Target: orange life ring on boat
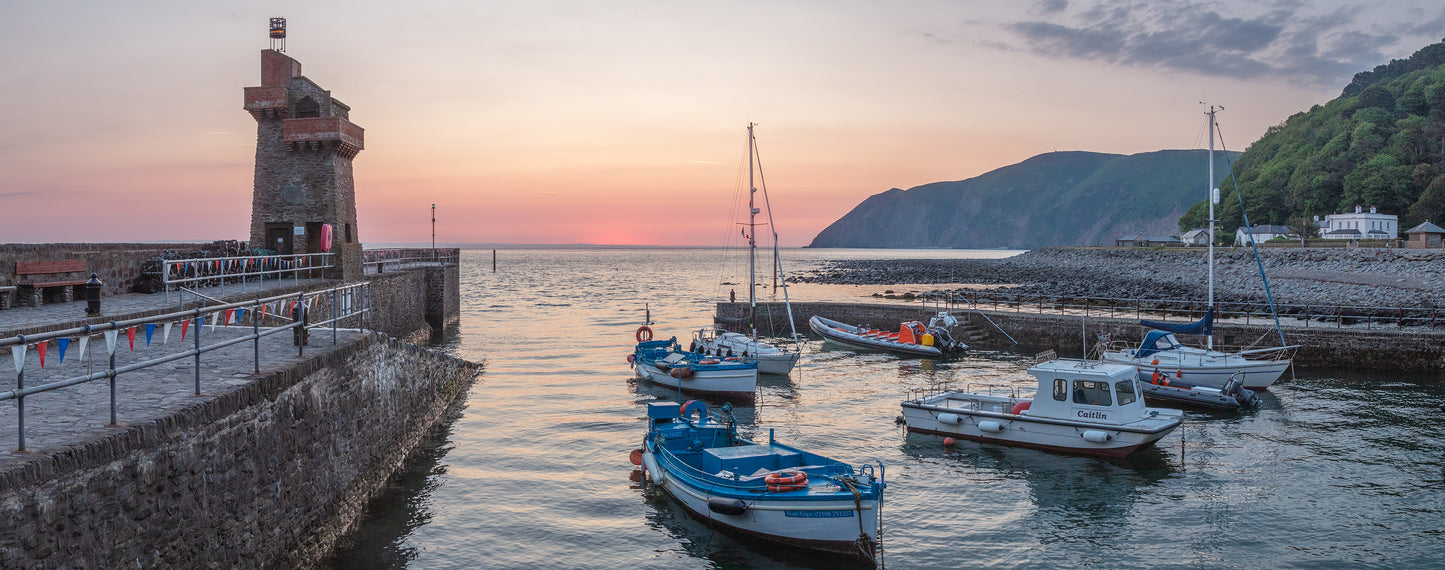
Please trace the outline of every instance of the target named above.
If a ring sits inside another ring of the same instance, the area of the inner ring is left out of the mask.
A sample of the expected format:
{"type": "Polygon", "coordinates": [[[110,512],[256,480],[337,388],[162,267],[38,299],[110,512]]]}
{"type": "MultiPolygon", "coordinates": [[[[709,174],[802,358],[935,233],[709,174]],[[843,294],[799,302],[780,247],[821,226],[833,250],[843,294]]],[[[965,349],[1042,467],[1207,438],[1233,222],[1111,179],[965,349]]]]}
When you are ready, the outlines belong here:
{"type": "Polygon", "coordinates": [[[644,342],[652,340],[653,336],[653,330],[648,326],[644,325],[637,329],[635,337],[638,342],[644,342]]]}
{"type": "Polygon", "coordinates": [[[765,478],[765,483],[770,486],[807,486],[807,474],[801,471],[783,471],[781,472],[769,473],[765,478]]]}
{"type": "Polygon", "coordinates": [[[1020,415],[1024,411],[1029,410],[1031,406],[1031,400],[1027,400],[1016,403],[1011,409],[1011,414],[1016,415],[1020,415]]]}

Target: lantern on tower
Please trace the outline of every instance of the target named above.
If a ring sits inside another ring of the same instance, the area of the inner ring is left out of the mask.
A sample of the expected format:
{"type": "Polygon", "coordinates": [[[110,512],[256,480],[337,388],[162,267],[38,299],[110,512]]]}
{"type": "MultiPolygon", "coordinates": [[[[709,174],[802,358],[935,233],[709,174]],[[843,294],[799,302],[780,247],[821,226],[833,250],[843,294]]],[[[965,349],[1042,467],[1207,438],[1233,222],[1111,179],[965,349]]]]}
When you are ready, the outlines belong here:
{"type": "Polygon", "coordinates": [[[271,49],[284,52],[286,33],[286,19],[279,17],[270,18],[269,36],[271,49]]]}

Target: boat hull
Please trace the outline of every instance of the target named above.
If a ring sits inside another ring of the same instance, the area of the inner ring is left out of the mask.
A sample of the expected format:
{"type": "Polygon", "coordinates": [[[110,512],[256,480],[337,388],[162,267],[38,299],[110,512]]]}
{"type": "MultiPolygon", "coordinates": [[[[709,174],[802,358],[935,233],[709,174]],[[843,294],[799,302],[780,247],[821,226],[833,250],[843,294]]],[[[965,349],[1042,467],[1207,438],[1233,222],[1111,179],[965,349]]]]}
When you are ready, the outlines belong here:
{"type": "Polygon", "coordinates": [[[653,484],[664,491],[692,515],[729,531],[780,544],[872,560],[877,539],[877,501],[867,499],[858,504],[852,500],[820,501],[755,498],[743,513],[736,515],[722,514],[709,509],[708,499],[717,496],[705,485],[700,485],[686,477],[671,474],[660,466],[655,453],[648,451],[643,453],[644,476],[653,484]],[[868,539],[861,544],[857,539],[861,529],[868,539]]]}
{"type": "Polygon", "coordinates": [[[1106,352],[1102,355],[1102,360],[1136,366],[1139,381],[1149,382],[1156,371],[1173,379],[1181,379],[1194,384],[1222,388],[1237,372],[1244,387],[1254,391],[1267,390],[1289,367],[1292,361],[1286,360],[1254,361],[1228,355],[1208,356],[1201,353],[1173,355],[1165,353],[1156,353],[1143,359],[1133,358],[1126,353],[1106,352]],[[1152,364],[1157,359],[1159,364],[1152,364]]]}
{"type": "Polygon", "coordinates": [[[953,405],[936,405],[948,399],[946,394],[938,397],[907,401],[902,404],[903,417],[910,432],[956,437],[981,442],[1038,449],[1071,454],[1110,457],[1124,457],[1152,445],[1179,425],[1179,419],[1153,419],[1123,424],[1107,424],[1046,418],[1038,418],[1010,413],[1011,406],[1008,400],[995,400],[996,406],[985,400],[975,409],[953,405]],[[1091,432],[1102,432],[1104,441],[1091,441],[1087,438],[1091,432]]]}
{"type": "Polygon", "coordinates": [[[636,367],[636,376],[656,384],[673,388],[679,388],[684,391],[717,395],[730,398],[751,398],[757,389],[757,367],[712,370],[696,370],[690,378],[679,378],[648,363],[639,363],[636,367]]]}
{"type": "Polygon", "coordinates": [[[799,353],[781,350],[770,344],[760,341],[754,341],[745,335],[734,333],[723,333],[711,338],[701,338],[697,344],[697,351],[706,355],[718,355],[721,351],[725,356],[740,355],[756,358],[759,373],[782,375],[788,375],[799,360],[799,353]]]}
{"type": "Polygon", "coordinates": [[[937,358],[944,354],[941,350],[932,346],[904,343],[854,333],[845,330],[853,327],[815,316],[809,320],[809,326],[812,331],[826,340],[846,347],[869,351],[880,351],[915,356],[937,358]]]}

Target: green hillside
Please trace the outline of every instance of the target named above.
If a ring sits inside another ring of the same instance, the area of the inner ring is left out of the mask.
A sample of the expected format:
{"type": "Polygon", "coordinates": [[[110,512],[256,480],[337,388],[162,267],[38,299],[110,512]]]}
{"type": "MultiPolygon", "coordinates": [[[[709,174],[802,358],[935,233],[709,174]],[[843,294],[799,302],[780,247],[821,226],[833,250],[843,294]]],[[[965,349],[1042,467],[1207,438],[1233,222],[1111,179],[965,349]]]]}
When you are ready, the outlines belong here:
{"type": "MultiPolygon", "coordinates": [[[[1128,155],[1081,152],[1050,152],[967,180],[927,184],[907,190],[893,189],[870,197],[817,235],[810,247],[867,247],[1028,248],[1058,245],[1111,245],[1119,235],[1138,233],[1178,235],[1173,226],[1188,205],[1206,195],[1208,151],[1174,150],[1128,155]]],[[[1227,174],[1224,160],[1216,160],[1217,179],[1227,174]]]]}
{"type": "MultiPolygon", "coordinates": [[[[1353,210],[1355,205],[1376,206],[1381,213],[1399,215],[1402,230],[1427,220],[1445,220],[1445,41],[1423,48],[1405,60],[1397,60],[1356,75],[1339,98],[1294,115],[1268,131],[1239,157],[1233,168],[1252,224],[1300,225],[1298,220],[1353,210]]],[[[1219,235],[1230,235],[1243,223],[1233,179],[1220,182],[1223,198],[1215,213],[1222,224],[1219,235]]],[[[1199,201],[1179,221],[1178,228],[1200,227],[1207,215],[1207,203],[1199,201]]]]}

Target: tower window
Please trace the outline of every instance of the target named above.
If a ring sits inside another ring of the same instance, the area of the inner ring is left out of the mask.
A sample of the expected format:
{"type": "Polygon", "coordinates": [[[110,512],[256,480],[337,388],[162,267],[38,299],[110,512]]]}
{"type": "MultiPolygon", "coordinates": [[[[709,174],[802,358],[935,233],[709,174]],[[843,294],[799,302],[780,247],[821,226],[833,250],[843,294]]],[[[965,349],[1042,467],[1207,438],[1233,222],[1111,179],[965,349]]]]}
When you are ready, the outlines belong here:
{"type": "Polygon", "coordinates": [[[311,97],[307,96],[298,101],[295,106],[295,118],[320,117],[320,106],[318,102],[311,97]]]}

